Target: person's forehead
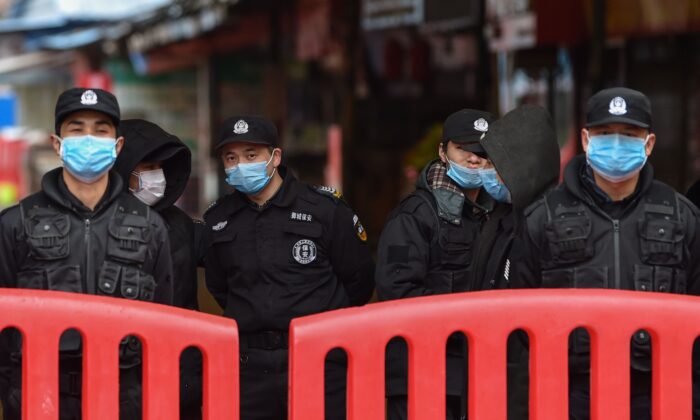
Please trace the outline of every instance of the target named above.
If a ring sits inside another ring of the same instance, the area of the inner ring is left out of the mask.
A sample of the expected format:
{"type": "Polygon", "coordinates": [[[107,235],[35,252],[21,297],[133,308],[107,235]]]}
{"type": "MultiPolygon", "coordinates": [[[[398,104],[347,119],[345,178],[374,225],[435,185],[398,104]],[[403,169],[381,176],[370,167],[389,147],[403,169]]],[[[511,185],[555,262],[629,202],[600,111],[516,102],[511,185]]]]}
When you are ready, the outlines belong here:
{"type": "Polygon", "coordinates": [[[62,125],[77,122],[104,122],[109,124],[113,126],[114,124],[110,116],[104,113],[98,111],[90,110],[80,110],[67,115],[64,119],[62,125]]]}
{"type": "Polygon", "coordinates": [[[268,148],[268,146],[259,144],[243,142],[233,142],[222,146],[221,150],[221,154],[232,153],[242,153],[248,151],[257,151],[264,150],[268,148]]]}
{"type": "Polygon", "coordinates": [[[143,161],[142,161],[137,164],[137,167],[158,167],[162,166],[162,162],[160,161],[147,160],[143,161]]]}
{"type": "Polygon", "coordinates": [[[588,130],[599,131],[605,130],[610,131],[645,131],[648,129],[629,124],[621,123],[612,123],[591,127],[588,130]]]}

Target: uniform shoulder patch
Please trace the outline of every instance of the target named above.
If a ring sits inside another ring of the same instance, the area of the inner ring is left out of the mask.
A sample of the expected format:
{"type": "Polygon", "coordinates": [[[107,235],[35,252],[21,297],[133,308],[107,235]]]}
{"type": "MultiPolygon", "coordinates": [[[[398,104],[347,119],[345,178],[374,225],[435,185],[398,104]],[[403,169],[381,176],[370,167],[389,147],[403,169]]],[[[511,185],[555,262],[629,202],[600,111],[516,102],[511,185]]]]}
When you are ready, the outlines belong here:
{"type": "Polygon", "coordinates": [[[353,222],[355,231],[358,237],[361,241],[366,242],[367,240],[367,233],[359,219],[359,217],[355,214],[353,217],[353,222]]]}
{"type": "Polygon", "coordinates": [[[342,200],[343,198],[342,193],[336,189],[332,187],[326,186],[313,186],[312,189],[318,193],[322,195],[324,195],[332,197],[338,200],[342,200]]]}

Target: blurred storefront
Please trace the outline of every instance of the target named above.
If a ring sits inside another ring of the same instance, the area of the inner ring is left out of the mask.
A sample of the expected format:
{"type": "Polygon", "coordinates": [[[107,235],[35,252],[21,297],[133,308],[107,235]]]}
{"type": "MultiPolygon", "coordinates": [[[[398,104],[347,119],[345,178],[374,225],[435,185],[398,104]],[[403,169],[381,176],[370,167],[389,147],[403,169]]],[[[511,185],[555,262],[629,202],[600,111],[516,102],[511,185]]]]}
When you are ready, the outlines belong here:
{"type": "Polygon", "coordinates": [[[492,86],[502,113],[522,103],[535,103],[547,107],[554,117],[561,146],[563,163],[580,150],[579,139],[587,98],[598,90],[607,87],[624,85],[645,92],[652,102],[654,125],[658,140],[651,160],[658,178],[683,191],[700,176],[700,128],[694,117],[698,106],[699,42],[697,30],[700,25],[700,3],[695,0],[664,1],[656,0],[641,2],[630,0],[576,0],[564,2],[553,0],[486,0],[487,14],[486,32],[492,54],[498,82],[492,86]]]}
{"type": "Polygon", "coordinates": [[[406,0],[386,1],[362,0],[360,22],[362,30],[361,44],[357,51],[353,134],[355,147],[349,152],[354,158],[354,164],[349,171],[357,184],[363,187],[356,192],[354,203],[358,212],[366,218],[363,222],[371,234],[370,239],[377,240],[387,214],[412,187],[422,167],[436,157],[441,135],[441,124],[450,113],[466,107],[494,110],[489,105],[489,56],[484,42],[482,29],[484,8],[481,0],[442,1],[406,0]]]}

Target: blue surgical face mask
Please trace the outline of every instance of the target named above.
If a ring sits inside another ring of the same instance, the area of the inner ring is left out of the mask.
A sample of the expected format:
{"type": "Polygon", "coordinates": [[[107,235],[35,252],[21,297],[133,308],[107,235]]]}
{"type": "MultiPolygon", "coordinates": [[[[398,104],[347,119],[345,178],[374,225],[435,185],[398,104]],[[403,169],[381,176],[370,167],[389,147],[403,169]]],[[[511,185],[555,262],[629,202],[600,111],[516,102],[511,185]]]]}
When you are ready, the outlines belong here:
{"type": "Polygon", "coordinates": [[[112,138],[97,137],[90,135],[75,137],[66,137],[61,140],[60,155],[64,167],[69,173],[82,182],[90,184],[95,182],[111,169],[117,157],[116,146],[116,139],[112,138]]]}
{"type": "Polygon", "coordinates": [[[481,169],[480,173],[483,183],[483,187],[489,195],[491,195],[493,199],[499,202],[510,203],[512,199],[510,191],[507,188],[498,178],[496,170],[493,167],[488,169],[481,169]]]}
{"type": "Polygon", "coordinates": [[[461,188],[468,189],[476,189],[482,187],[482,181],[480,176],[479,169],[474,169],[466,167],[460,166],[448,159],[448,167],[447,175],[458,184],[461,188]]]}
{"type": "Polygon", "coordinates": [[[276,167],[271,175],[267,176],[267,167],[274,156],[274,151],[268,162],[244,163],[240,163],[236,166],[225,170],[227,177],[226,182],[237,190],[247,195],[255,195],[265,188],[272,178],[276,169],[276,167]]]}
{"type": "Polygon", "coordinates": [[[595,172],[603,178],[614,183],[626,181],[636,175],[642,168],[646,162],[647,158],[646,151],[646,144],[649,137],[643,138],[626,136],[618,133],[602,135],[590,136],[587,151],[587,159],[589,164],[595,172]]]}

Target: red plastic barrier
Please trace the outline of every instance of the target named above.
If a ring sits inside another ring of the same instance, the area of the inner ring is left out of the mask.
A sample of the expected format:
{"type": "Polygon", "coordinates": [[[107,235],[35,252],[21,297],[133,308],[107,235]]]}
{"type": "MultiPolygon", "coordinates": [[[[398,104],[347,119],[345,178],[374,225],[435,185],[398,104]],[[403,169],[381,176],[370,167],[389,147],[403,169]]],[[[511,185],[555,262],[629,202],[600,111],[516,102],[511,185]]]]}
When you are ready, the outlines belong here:
{"type": "Polygon", "coordinates": [[[179,362],[181,351],[190,346],[197,346],[203,354],[204,420],[237,420],[239,411],[238,364],[238,340],[237,327],[232,320],[161,305],[110,298],[67,293],[30,290],[0,289],[0,328],[14,327],[23,332],[23,416],[29,420],[58,420],[58,340],[66,329],[73,328],[81,331],[83,339],[83,418],[87,420],[118,420],[119,396],[119,383],[118,353],[120,340],[127,335],[137,336],[143,344],[143,396],[145,420],[179,418],[179,362]]]}
{"type": "Polygon", "coordinates": [[[587,327],[591,340],[591,419],[629,419],[629,370],[630,338],[640,327],[650,332],[652,339],[653,387],[652,396],[653,418],[657,420],[691,420],[691,353],[694,340],[700,333],[700,299],[695,297],[641,292],[602,290],[564,290],[558,289],[479,292],[393,301],[315,315],[293,320],[290,333],[290,420],[323,420],[323,362],[328,351],[337,347],[344,348],[348,354],[348,420],[383,420],[385,415],[384,364],[385,346],[392,337],[404,337],[409,347],[409,419],[445,419],[445,349],[447,338],[454,332],[463,331],[469,341],[469,418],[481,420],[506,420],[506,340],[514,329],[524,329],[530,337],[530,418],[538,420],[568,419],[568,336],[576,327],[587,327]]]}

